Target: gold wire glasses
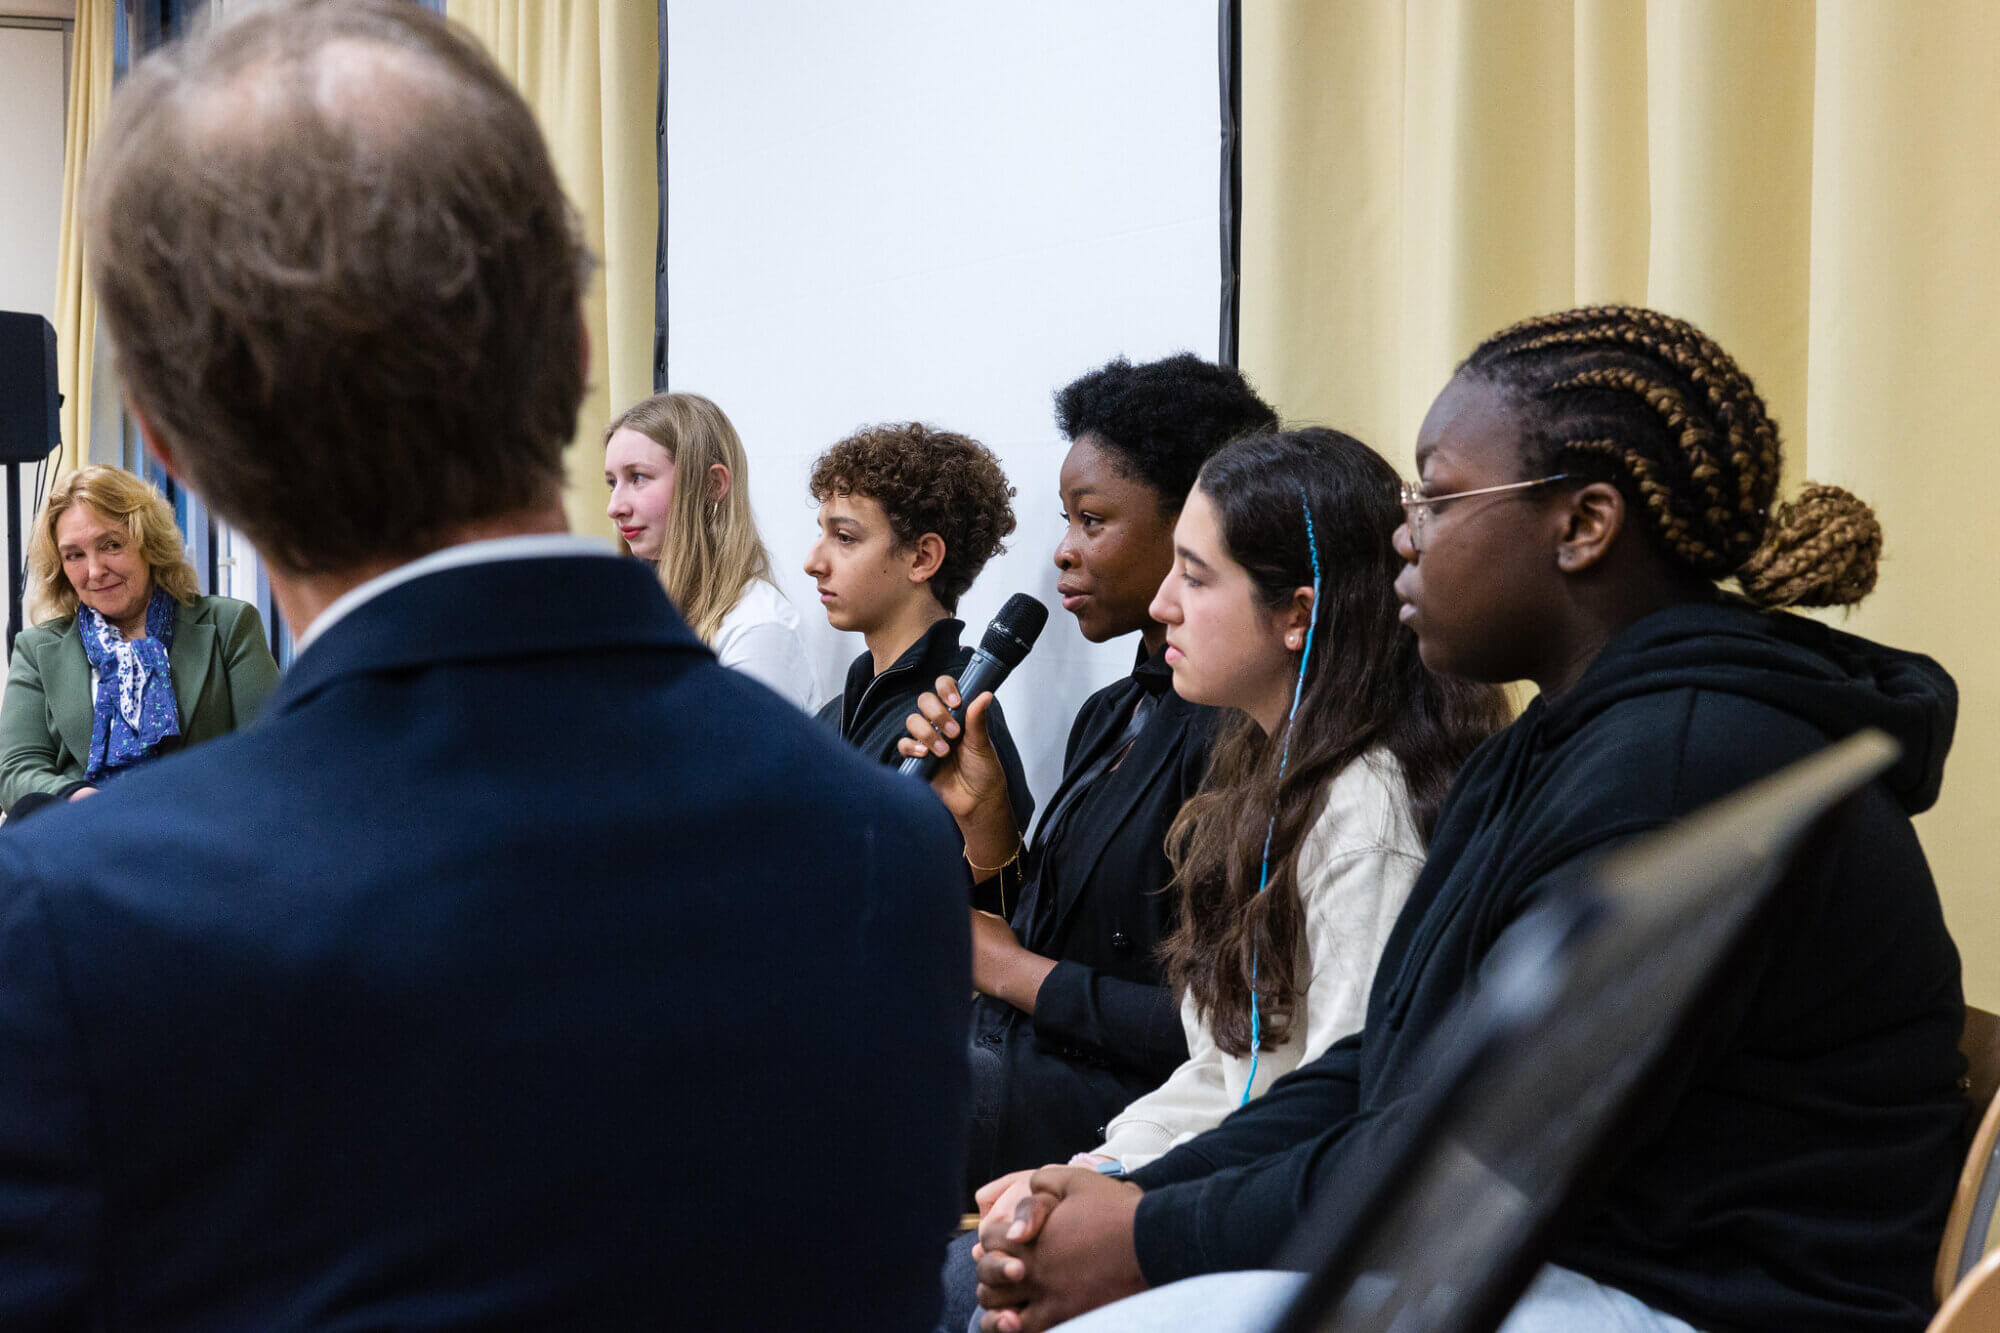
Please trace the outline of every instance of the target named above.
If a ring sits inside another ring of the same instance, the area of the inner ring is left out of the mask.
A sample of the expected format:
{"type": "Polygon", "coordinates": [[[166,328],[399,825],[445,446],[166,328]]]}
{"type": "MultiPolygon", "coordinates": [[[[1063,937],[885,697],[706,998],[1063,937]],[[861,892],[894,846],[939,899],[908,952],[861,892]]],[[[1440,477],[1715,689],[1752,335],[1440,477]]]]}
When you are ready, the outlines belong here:
{"type": "Polygon", "coordinates": [[[1450,501],[1480,496],[1519,491],[1567,479],[1565,474],[1555,474],[1541,478],[1427,497],[1415,483],[1403,482],[1401,488],[1401,503],[1404,510],[1413,550],[1420,554],[1424,549],[1434,506],[1450,501]]]}

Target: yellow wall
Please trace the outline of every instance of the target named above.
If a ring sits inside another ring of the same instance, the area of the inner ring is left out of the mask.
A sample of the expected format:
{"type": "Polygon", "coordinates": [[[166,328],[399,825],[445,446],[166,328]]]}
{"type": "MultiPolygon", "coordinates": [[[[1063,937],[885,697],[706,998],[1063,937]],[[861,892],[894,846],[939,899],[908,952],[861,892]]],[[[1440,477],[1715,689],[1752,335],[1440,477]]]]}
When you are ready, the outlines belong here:
{"type": "Polygon", "coordinates": [[[1843,483],[1875,504],[1887,537],[1879,591],[1851,616],[1850,629],[1932,654],[1956,675],[1962,695],[1959,728],[1940,805],[1918,822],[1964,959],[1969,1001],[2000,1010],[2000,590],[2000,558],[1990,541],[2000,504],[2000,81],[2000,5],[1974,0],[1962,4],[1887,6],[1854,0],[1820,7],[1813,191],[1806,437],[1812,473],[1843,483]]]}
{"type": "Polygon", "coordinates": [[[95,297],[85,274],[81,187],[91,146],[108,115],[113,75],[113,17],[109,4],[83,4],[76,9],[64,135],[63,213],[58,255],[54,322],[58,337],[58,371],[62,446],[50,470],[56,476],[89,461],[98,316],[95,297]]]}
{"type": "Polygon", "coordinates": [[[601,436],[609,417],[651,392],[657,209],[656,126],[659,62],[655,5],[591,0],[447,0],[447,15],[473,32],[522,92],[541,124],[566,191],[582,217],[587,243],[602,263],[585,303],[592,352],[592,373],[577,436],[567,456],[568,486],[566,505],[572,530],[611,539],[614,531],[604,513],[601,436]]]}
{"type": "Polygon", "coordinates": [[[1965,961],[1968,1000],[2000,1009],[2000,865],[2000,580],[1984,537],[2000,499],[2000,66],[2000,6],[1985,0],[1772,0],[1248,0],[1245,6],[1242,364],[1288,419],[1333,423],[1375,444],[1406,470],[1417,423],[1453,366],[1484,336],[1527,314],[1598,301],[1639,301],[1690,318],[1713,334],[1756,377],[1785,433],[1790,484],[1808,476],[1846,486],[1876,506],[1888,538],[1880,586],[1847,627],[1940,658],[1961,684],[1961,717],[1941,805],[1918,821],[1965,961]]]}

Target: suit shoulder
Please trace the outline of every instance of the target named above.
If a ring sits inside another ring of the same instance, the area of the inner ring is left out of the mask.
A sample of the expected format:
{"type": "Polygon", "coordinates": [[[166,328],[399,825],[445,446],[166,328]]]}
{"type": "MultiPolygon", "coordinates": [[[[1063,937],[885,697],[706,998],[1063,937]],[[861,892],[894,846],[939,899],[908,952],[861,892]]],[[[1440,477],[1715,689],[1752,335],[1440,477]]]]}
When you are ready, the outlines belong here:
{"type": "Polygon", "coordinates": [[[863,820],[896,824],[949,845],[952,856],[956,854],[957,828],[940,800],[924,782],[901,775],[896,768],[881,763],[832,736],[822,741],[837,751],[823,775],[837,799],[863,820]]]}
{"type": "Polygon", "coordinates": [[[902,814],[930,807],[944,815],[943,806],[923,784],[907,779],[857,750],[837,735],[839,695],[812,715],[789,705],[775,709],[769,691],[741,673],[710,661],[691,667],[687,682],[704,696],[702,712],[709,723],[727,732],[748,731],[763,754],[757,761],[771,773],[771,794],[825,809],[882,809],[902,814]]]}
{"type": "MultiPolygon", "coordinates": [[[[928,828],[935,826],[955,836],[955,827],[942,803],[924,782],[902,776],[896,768],[876,762],[845,745],[855,762],[841,764],[844,771],[837,776],[844,793],[867,806],[891,812],[894,816],[928,828]]],[[[848,761],[850,754],[844,752],[840,759],[848,761]]]]}

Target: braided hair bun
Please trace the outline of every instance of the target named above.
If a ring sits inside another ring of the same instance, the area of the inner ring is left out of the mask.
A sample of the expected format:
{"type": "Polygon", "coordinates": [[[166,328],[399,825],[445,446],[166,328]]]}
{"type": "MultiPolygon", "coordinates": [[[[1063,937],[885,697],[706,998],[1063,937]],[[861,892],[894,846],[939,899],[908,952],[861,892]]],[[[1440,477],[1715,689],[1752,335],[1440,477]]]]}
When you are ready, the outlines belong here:
{"type": "Polygon", "coordinates": [[[1505,390],[1522,415],[1524,479],[1553,475],[1614,484],[1669,558],[1709,581],[1737,575],[1747,597],[1761,606],[1853,604],[1872,590],[1882,537],[1871,509],[1837,487],[1809,485],[1797,501],[1772,512],[1782,467],[1777,427],[1750,378],[1718,344],[1690,323],[1649,309],[1602,305],[1523,320],[1482,343],[1460,368],[1505,390]]]}
{"type": "Polygon", "coordinates": [[[1874,589],[1883,535],[1872,508],[1850,493],[1835,486],[1808,482],[1796,500],[1778,506],[1764,541],[1736,573],[1745,597],[1763,607],[1856,605],[1874,589]]]}

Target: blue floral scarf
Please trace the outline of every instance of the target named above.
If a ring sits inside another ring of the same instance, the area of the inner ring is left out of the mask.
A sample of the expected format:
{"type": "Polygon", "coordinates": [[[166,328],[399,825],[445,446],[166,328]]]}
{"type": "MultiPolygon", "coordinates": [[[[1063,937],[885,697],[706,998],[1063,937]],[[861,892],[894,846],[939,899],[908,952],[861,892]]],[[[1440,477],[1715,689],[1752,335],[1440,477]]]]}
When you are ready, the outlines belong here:
{"type": "Polygon", "coordinates": [[[146,637],[128,642],[118,628],[88,606],[79,606],[78,623],[86,656],[97,674],[91,744],[84,778],[94,783],[109,772],[131,766],[151,756],[163,740],[180,735],[169,657],[177,622],[177,605],[172,597],[156,585],[146,612],[146,637]]]}

